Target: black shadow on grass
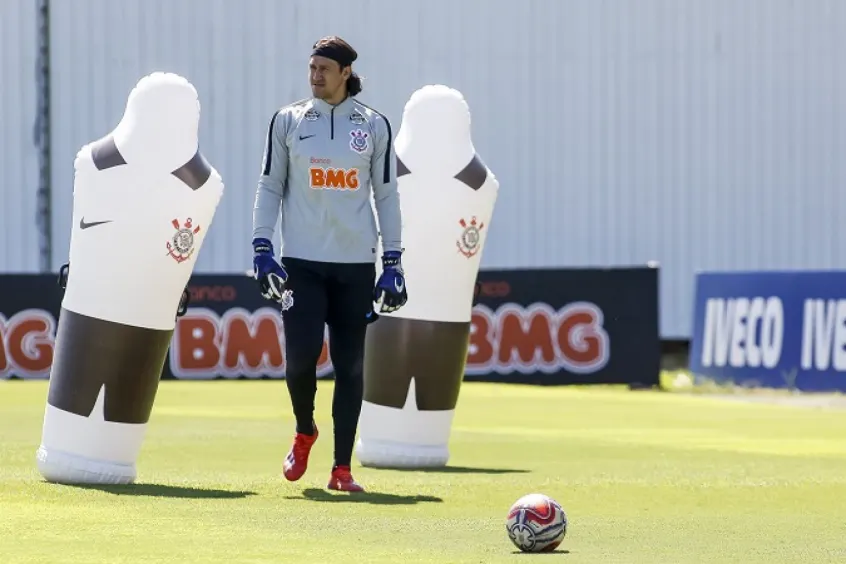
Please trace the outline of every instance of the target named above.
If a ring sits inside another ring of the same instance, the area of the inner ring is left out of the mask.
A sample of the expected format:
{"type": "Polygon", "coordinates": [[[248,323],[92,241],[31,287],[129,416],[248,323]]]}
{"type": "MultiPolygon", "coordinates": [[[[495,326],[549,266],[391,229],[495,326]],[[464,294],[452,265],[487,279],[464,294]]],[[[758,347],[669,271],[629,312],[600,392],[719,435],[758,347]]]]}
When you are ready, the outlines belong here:
{"type": "Polygon", "coordinates": [[[324,490],[316,488],[308,488],[302,491],[302,497],[296,496],[286,496],[286,499],[325,502],[367,503],[379,505],[409,505],[424,502],[443,502],[443,499],[435,496],[417,495],[402,495],[372,492],[334,493],[324,490]]]}
{"type": "Polygon", "coordinates": [[[106,485],[82,484],[69,486],[83,489],[96,490],[117,495],[197,499],[239,499],[258,494],[251,491],[229,490],[206,488],[197,488],[157,484],[139,483],[140,484],[117,485],[106,485]]]}
{"type": "Polygon", "coordinates": [[[442,467],[435,467],[429,468],[423,467],[419,468],[411,467],[384,467],[374,468],[368,467],[368,469],[383,470],[404,471],[430,473],[463,474],[499,474],[522,473],[529,473],[529,470],[521,469],[493,468],[477,467],[455,466],[446,466],[442,467]]]}
{"type": "Polygon", "coordinates": [[[557,550],[546,552],[525,552],[518,550],[513,551],[512,554],[529,555],[533,556],[546,555],[555,555],[570,554],[570,550],[561,550],[555,549],[557,550]]]}

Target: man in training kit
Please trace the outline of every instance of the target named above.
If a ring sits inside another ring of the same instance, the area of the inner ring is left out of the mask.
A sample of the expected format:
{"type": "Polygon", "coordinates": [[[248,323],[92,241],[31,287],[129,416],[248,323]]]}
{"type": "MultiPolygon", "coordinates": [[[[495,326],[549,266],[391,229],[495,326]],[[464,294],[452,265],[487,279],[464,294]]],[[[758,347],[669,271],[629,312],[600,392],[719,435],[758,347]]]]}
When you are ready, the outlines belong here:
{"type": "Polygon", "coordinates": [[[407,297],[401,261],[401,218],[390,122],[384,115],[356,100],[362,82],[351,66],[358,53],[341,38],[330,36],[316,42],[309,60],[309,78],[313,96],[281,108],[270,119],[253,214],[254,274],[263,296],[281,305],[285,339],[286,379],[296,421],[296,435],[282,468],[287,479],[295,482],[306,472],[310,451],[319,434],[313,418],[317,381],[317,365],[323,347],[325,326],[329,327],[329,351],[335,374],[332,414],[334,426],[334,462],[328,488],[343,491],[364,491],[351,475],[350,466],[363,396],[363,359],[366,325],[376,317],[373,302],[381,302],[381,312],[394,311],[406,303],[407,297]],[[383,273],[376,281],[377,228],[370,202],[372,192],[383,244],[383,273]],[[281,249],[278,263],[271,242],[276,223],[281,214],[281,249]]]}

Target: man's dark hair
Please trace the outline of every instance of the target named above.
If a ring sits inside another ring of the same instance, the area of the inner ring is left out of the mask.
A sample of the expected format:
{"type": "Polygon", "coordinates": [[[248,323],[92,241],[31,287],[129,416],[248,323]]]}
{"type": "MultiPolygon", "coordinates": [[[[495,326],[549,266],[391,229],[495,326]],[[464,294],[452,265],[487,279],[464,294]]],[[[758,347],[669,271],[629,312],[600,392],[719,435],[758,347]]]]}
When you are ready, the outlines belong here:
{"type": "MultiPolygon", "coordinates": [[[[322,56],[336,61],[342,69],[347,66],[351,66],[353,62],[357,59],[358,55],[354,48],[342,38],[335,36],[327,36],[317,41],[313,46],[312,56],[322,56]]],[[[358,74],[353,71],[346,82],[346,87],[350,96],[355,96],[362,91],[362,81],[358,74]]]]}

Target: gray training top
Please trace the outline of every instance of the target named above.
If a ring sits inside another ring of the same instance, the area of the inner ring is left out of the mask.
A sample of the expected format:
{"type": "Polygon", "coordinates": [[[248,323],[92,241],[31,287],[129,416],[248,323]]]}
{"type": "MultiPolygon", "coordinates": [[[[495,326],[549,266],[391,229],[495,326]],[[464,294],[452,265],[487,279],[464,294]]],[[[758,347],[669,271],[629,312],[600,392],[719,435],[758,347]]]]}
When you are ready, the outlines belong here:
{"type": "Polygon", "coordinates": [[[391,125],[385,116],[350,97],[334,107],[322,100],[313,98],[299,101],[278,110],[270,121],[253,213],[253,238],[272,238],[277,219],[281,216],[281,256],[318,261],[346,263],[375,262],[379,234],[370,200],[372,193],[381,231],[383,251],[401,250],[401,219],[391,125]]]}

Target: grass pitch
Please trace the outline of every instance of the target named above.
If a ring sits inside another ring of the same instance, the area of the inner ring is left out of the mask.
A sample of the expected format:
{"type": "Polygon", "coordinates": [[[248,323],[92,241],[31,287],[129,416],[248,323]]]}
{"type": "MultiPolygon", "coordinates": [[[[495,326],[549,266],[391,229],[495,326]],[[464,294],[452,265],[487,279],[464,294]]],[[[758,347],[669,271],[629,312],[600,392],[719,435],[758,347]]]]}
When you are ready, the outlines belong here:
{"type": "Polygon", "coordinates": [[[139,464],[139,484],[130,487],[82,488],[45,484],[35,470],[34,454],[39,442],[47,382],[0,382],[0,562],[4,564],[175,563],[478,563],[523,562],[531,558],[572,563],[821,563],[846,561],[846,412],[725,401],[699,396],[608,389],[544,388],[467,383],[463,386],[452,434],[450,469],[414,473],[353,467],[355,475],[372,492],[362,495],[334,494],[325,490],[332,447],[330,409],[332,382],[320,382],[317,421],[322,430],[307,474],[299,483],[287,483],[279,474],[293,426],[285,382],[270,382],[162,382],[139,464]],[[505,514],[514,499],[538,490],[559,500],[571,519],[568,534],[558,553],[538,555],[517,554],[504,532],[505,514]]]}

